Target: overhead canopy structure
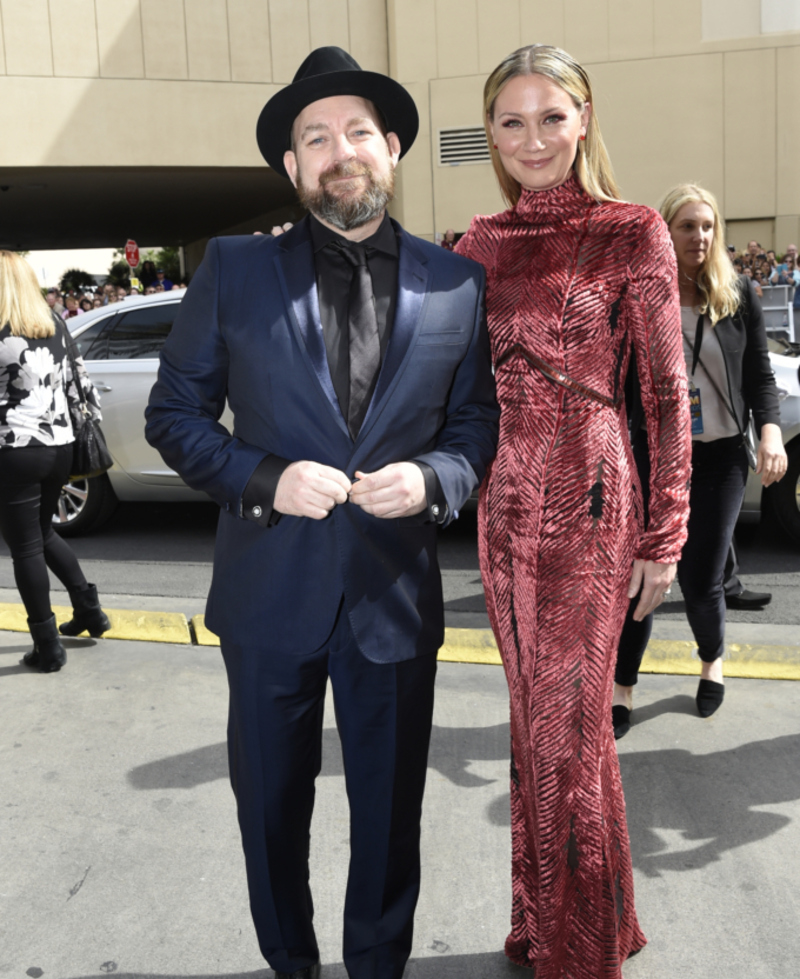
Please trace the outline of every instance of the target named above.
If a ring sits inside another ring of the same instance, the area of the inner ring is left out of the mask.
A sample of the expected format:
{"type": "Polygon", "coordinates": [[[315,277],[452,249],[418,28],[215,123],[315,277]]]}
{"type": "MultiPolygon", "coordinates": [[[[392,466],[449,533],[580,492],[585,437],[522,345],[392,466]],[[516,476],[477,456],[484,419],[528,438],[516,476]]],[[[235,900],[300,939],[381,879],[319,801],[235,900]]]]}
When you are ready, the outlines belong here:
{"type": "MultiPolygon", "coordinates": [[[[0,168],[0,248],[23,250],[89,247],[121,247],[128,238],[165,245],[187,244],[255,221],[261,216],[295,207],[296,197],[292,185],[266,166],[254,167],[72,167],[0,168]]],[[[258,228],[268,233],[269,227],[258,228]]]]}

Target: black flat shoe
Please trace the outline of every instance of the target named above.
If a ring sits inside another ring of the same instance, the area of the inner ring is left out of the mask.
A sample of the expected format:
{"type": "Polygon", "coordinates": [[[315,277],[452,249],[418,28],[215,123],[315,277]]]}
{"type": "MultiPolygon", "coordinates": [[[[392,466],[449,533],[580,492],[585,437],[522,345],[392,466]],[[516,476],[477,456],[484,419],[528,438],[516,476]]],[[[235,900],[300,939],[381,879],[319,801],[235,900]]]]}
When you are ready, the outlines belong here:
{"type": "Polygon", "coordinates": [[[733,610],[741,610],[746,611],[761,610],[771,602],[772,598],[772,593],[763,593],[753,592],[746,589],[735,595],[725,595],[725,603],[727,608],[733,610]]]}
{"type": "Polygon", "coordinates": [[[623,705],[616,705],[612,707],[612,721],[615,740],[619,740],[627,734],[631,727],[631,717],[632,711],[623,705]]]}
{"type": "Polygon", "coordinates": [[[723,702],[725,689],[724,684],[719,683],[705,679],[700,679],[696,697],[696,702],[699,715],[705,718],[713,715],[723,702]]]}

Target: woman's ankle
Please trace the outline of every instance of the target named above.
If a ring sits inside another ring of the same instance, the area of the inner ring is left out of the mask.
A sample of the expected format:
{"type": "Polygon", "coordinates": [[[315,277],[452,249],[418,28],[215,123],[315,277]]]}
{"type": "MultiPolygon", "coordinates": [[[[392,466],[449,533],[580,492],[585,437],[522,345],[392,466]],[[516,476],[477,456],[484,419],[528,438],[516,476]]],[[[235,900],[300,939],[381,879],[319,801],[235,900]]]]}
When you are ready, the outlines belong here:
{"type": "Polygon", "coordinates": [[[723,669],[722,662],[722,656],[710,662],[703,661],[701,669],[701,678],[719,683],[724,683],[723,669]]]}
{"type": "Polygon", "coordinates": [[[633,705],[633,687],[619,685],[615,681],[612,702],[612,706],[624,706],[631,710],[633,705]]]}

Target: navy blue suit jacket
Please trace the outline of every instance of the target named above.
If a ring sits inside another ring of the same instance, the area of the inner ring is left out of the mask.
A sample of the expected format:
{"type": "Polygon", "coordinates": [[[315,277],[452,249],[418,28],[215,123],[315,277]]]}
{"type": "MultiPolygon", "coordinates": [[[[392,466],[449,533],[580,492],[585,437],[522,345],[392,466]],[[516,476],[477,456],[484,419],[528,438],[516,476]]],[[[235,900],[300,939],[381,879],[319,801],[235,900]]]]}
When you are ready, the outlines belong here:
{"type": "Polygon", "coordinates": [[[414,237],[394,224],[399,246],[398,292],[394,326],[371,404],[355,443],[349,435],[330,378],[320,319],[310,235],[306,219],[282,236],[226,237],[212,240],[184,299],[164,351],[147,412],[146,438],[191,487],[205,491],[222,506],[206,622],[225,641],[246,645],[259,644],[278,653],[312,652],[327,639],[343,595],[352,629],[363,655],[376,662],[396,662],[434,652],[443,642],[443,603],[436,549],[437,527],[420,517],[380,520],[350,502],[336,507],[324,521],[283,515],[276,525],[265,528],[244,515],[241,498],[252,473],[266,456],[315,461],[342,470],[351,480],[356,470],[372,472],[392,462],[419,460],[434,468],[447,503],[446,523],[455,516],[482,478],[496,448],[498,414],[483,307],[484,274],[481,266],[414,237]],[[227,398],[235,421],[232,435],[218,422],[227,398]]]}

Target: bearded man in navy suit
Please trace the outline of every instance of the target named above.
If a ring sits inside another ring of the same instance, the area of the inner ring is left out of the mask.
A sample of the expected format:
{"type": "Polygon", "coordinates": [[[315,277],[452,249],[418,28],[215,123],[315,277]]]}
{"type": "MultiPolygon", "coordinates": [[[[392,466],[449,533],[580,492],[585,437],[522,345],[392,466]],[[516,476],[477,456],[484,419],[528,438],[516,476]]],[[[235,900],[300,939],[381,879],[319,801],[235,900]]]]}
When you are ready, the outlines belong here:
{"type": "Polygon", "coordinates": [[[437,528],[456,518],[495,453],[498,417],[483,310],[482,268],[408,234],[386,215],[397,160],[410,148],[419,127],[415,104],[404,88],[386,76],[364,71],[340,48],[313,51],[289,85],[263,109],[256,133],[261,151],[273,169],[291,179],[310,215],[281,237],[230,237],[211,240],[168,339],[147,412],[146,437],[190,486],[206,491],[222,506],[206,622],[219,635],[230,687],[229,758],[245,856],[251,908],[262,953],[280,978],[315,979],[321,974],[307,864],[315,778],[320,772],[323,707],[327,680],[331,680],[351,814],[351,858],[344,912],[344,961],[351,979],[400,979],[409,955],[420,880],[420,819],[432,719],[436,654],[444,635],[442,591],[436,552],[437,528]],[[236,420],[231,434],[218,423],[227,399],[236,420]]]}

